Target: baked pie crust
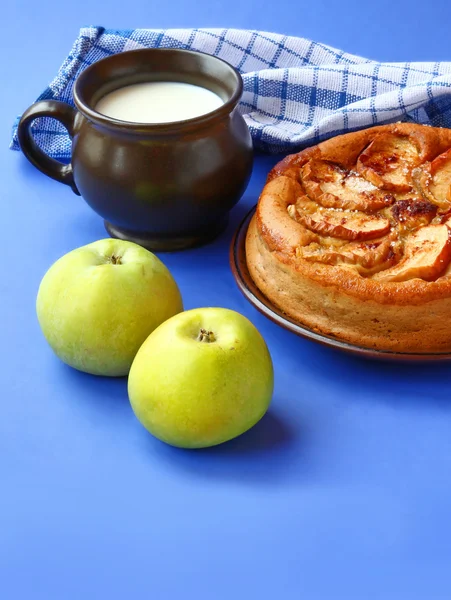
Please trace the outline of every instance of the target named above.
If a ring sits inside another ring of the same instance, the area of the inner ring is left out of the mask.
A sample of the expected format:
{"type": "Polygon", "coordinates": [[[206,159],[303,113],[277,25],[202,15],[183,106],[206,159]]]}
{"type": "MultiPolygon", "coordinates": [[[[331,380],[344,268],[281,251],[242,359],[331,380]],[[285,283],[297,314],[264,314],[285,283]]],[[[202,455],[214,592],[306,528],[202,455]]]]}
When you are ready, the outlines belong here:
{"type": "Polygon", "coordinates": [[[451,130],[414,124],[400,123],[376,127],[335,137],[282,160],[270,173],[247,233],[246,254],[249,271],[256,285],[276,306],[296,321],[316,331],[359,346],[402,352],[450,352],[451,345],[451,130]]]}

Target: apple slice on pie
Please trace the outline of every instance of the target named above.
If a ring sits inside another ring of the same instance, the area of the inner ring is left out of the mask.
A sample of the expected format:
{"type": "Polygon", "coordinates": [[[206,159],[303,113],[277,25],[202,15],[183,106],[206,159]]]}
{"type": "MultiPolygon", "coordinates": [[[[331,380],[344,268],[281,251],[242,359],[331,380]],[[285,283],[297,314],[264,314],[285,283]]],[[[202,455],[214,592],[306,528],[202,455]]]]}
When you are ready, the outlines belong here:
{"type": "Polygon", "coordinates": [[[310,230],[321,235],[334,237],[349,240],[365,240],[377,238],[387,234],[390,229],[390,223],[388,219],[375,215],[368,215],[362,212],[357,211],[334,209],[330,209],[319,206],[315,202],[305,199],[298,199],[296,203],[296,212],[295,216],[296,220],[310,230]]]}
{"type": "Polygon", "coordinates": [[[387,269],[394,264],[399,256],[399,249],[400,243],[397,239],[395,234],[390,234],[380,238],[363,242],[357,241],[349,242],[339,246],[331,246],[326,248],[317,243],[312,243],[307,246],[298,248],[295,256],[308,261],[331,265],[354,265],[362,275],[371,275],[383,269],[387,269]]]}
{"type": "Polygon", "coordinates": [[[352,172],[347,171],[336,164],[323,160],[311,160],[304,165],[301,170],[301,179],[308,196],[316,201],[324,207],[366,211],[370,212],[379,210],[392,204],[395,200],[393,196],[380,190],[369,181],[352,172]]]}
{"type": "Polygon", "coordinates": [[[419,229],[408,237],[405,244],[404,255],[400,262],[393,267],[375,275],[374,279],[386,282],[400,282],[415,278],[420,278],[427,281],[431,281],[439,277],[451,260],[451,230],[445,225],[432,225],[419,229]]]}
{"type": "Polygon", "coordinates": [[[421,164],[421,157],[418,149],[409,136],[403,136],[390,133],[382,133],[377,135],[365,150],[361,153],[357,162],[357,172],[380,189],[396,192],[408,192],[412,189],[411,170],[421,164]]]}
{"type": "Polygon", "coordinates": [[[399,200],[390,208],[392,218],[401,232],[412,231],[426,225],[429,225],[437,213],[437,205],[423,199],[414,197],[399,200]]]}
{"type": "Polygon", "coordinates": [[[446,212],[450,210],[451,206],[451,149],[440,155],[434,160],[425,164],[414,171],[414,180],[419,190],[426,199],[439,206],[440,212],[446,212]]]}

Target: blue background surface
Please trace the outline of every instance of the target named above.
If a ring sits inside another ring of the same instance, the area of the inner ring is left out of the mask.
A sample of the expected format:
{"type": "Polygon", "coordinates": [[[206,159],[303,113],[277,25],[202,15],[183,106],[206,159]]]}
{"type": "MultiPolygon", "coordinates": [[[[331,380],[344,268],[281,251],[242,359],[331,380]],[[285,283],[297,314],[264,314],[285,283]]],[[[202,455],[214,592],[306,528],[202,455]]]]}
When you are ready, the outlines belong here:
{"type": "Polygon", "coordinates": [[[179,0],[152,3],[147,0],[63,3],[11,1],[2,8],[0,76],[2,219],[0,297],[0,598],[7,600],[75,600],[139,598],[217,600],[233,599],[330,600],[437,600],[451,597],[451,431],[450,366],[441,365],[412,366],[367,362],[321,347],[281,330],[254,310],[238,292],[228,266],[228,245],[235,226],[256,200],[267,173],[278,157],[258,157],[250,187],[233,213],[230,227],[214,244],[198,250],[162,256],[180,285],[187,308],[215,304],[237,310],[249,317],[265,336],[274,360],[276,375],[274,400],[267,416],[250,432],[228,444],[207,451],[187,452],[171,448],[153,439],[137,422],[128,404],[125,380],[108,380],[80,374],[61,364],[51,353],[38,328],[34,305],[39,281],[52,262],[73,248],[106,236],[100,219],[68,189],[36,172],[22,156],[7,149],[13,117],[28,106],[53,77],[82,25],[94,24],[115,27],[250,27],[309,37],[367,57],[384,60],[451,60],[449,29],[451,6],[448,0],[416,5],[406,0],[288,2],[197,0],[196,5],[179,0]]]}

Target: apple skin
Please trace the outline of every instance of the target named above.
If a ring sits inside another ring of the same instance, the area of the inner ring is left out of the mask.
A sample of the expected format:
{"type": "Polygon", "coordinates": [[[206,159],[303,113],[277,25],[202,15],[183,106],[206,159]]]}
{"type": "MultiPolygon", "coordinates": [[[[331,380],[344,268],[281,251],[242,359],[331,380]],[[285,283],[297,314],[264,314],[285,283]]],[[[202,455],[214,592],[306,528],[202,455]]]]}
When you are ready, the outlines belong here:
{"type": "Polygon", "coordinates": [[[169,271],[155,255],[134,243],[108,238],[92,243],[69,252],[53,264],[43,278],[38,291],[36,307],[39,322],[45,337],[53,350],[61,360],[78,370],[97,375],[114,376],[126,376],[140,346],[152,331],[168,318],[183,310],[182,299],[177,285],[169,271]]]}
{"type": "Polygon", "coordinates": [[[222,308],[198,308],[176,315],[158,327],[147,339],[138,352],[130,370],[128,389],[131,405],[138,419],[155,437],[171,445],[186,448],[200,448],[216,445],[241,435],[257,423],[267,411],[273,393],[273,369],[271,357],[264,340],[253,324],[242,315],[234,311],[222,308]],[[201,330],[207,334],[213,332],[215,341],[198,341],[201,330]]]}

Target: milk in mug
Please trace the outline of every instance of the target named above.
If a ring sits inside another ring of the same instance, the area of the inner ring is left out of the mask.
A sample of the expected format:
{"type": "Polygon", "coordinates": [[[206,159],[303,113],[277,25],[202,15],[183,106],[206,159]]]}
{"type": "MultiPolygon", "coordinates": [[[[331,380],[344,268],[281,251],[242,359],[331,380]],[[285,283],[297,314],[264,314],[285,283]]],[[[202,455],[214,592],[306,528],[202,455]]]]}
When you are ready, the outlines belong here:
{"type": "Polygon", "coordinates": [[[95,106],[96,111],[112,118],[127,122],[154,124],[180,121],[197,117],[213,111],[223,104],[223,100],[215,93],[203,87],[186,83],[165,81],[155,81],[133,84],[117,89],[103,97],[95,106]]]}

